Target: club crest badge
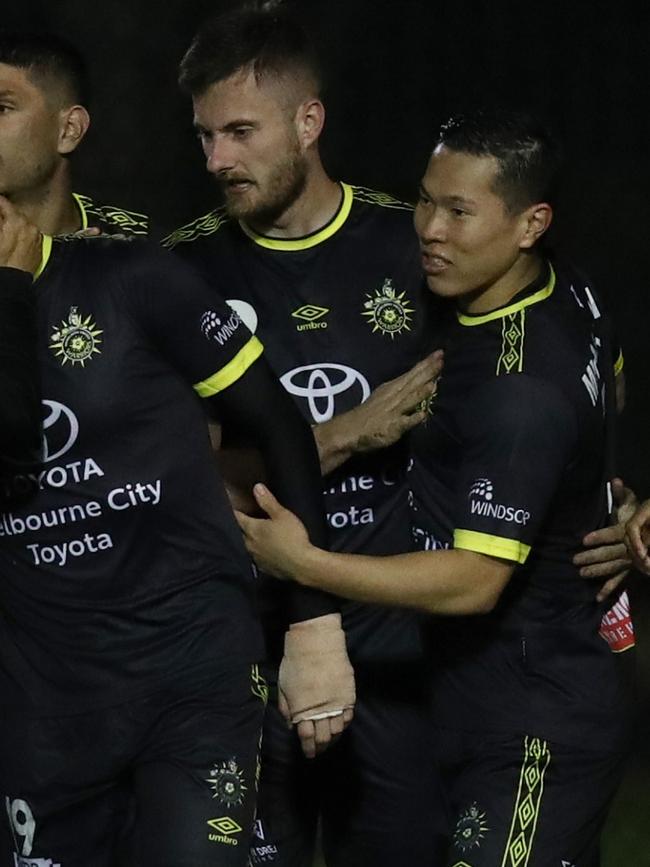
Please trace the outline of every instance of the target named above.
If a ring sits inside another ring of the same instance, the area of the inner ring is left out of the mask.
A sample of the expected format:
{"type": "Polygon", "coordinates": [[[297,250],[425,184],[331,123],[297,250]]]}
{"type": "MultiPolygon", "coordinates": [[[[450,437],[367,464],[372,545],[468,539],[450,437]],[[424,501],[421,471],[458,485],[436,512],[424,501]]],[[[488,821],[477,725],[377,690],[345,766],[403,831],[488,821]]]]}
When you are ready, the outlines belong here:
{"type": "Polygon", "coordinates": [[[365,294],[368,300],[364,302],[362,316],[371,324],[373,333],[379,331],[385,335],[389,335],[392,339],[405,330],[410,330],[409,324],[414,310],[404,291],[398,294],[392,284],[392,280],[387,278],[384,282],[382,288],[372,294],[365,294]]]}
{"type": "Polygon", "coordinates": [[[454,845],[464,853],[475,847],[480,847],[481,841],[489,830],[485,814],[475,802],[472,805],[462,812],[458,821],[453,835],[454,845]]]}
{"type": "Polygon", "coordinates": [[[210,777],[206,780],[210,785],[213,791],[213,796],[222,804],[228,806],[240,805],[243,801],[247,788],[244,779],[244,773],[239,768],[235,759],[233,758],[214,766],[210,773],[210,777]]]}
{"type": "Polygon", "coordinates": [[[102,342],[100,335],[104,332],[97,328],[90,315],[83,317],[76,306],[71,306],[67,321],[63,319],[59,326],[54,326],[49,347],[64,366],[68,361],[73,365],[78,364],[84,367],[86,362],[96,354],[101,354],[99,346],[102,342]]]}

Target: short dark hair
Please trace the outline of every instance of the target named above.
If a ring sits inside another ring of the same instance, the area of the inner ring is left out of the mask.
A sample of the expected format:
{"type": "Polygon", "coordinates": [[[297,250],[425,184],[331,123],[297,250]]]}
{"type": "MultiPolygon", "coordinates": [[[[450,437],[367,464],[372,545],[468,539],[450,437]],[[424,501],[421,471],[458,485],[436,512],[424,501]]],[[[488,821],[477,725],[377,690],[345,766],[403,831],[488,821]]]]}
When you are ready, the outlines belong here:
{"type": "Polygon", "coordinates": [[[211,85],[230,77],[241,69],[252,68],[257,81],[268,75],[277,75],[298,70],[309,73],[318,92],[321,86],[321,73],[318,61],[306,30],[295,11],[279,0],[268,0],[238,8],[209,19],[199,30],[181,62],[179,72],[179,83],[183,91],[195,96],[201,94],[211,85]]]}
{"type": "Polygon", "coordinates": [[[552,200],[554,193],[554,185],[561,163],[561,151],[558,139],[545,121],[530,114],[513,110],[492,110],[482,109],[452,117],[440,127],[437,145],[443,145],[451,150],[478,156],[493,156],[499,164],[494,187],[495,191],[503,200],[510,212],[518,212],[533,203],[552,200]]]}
{"type": "Polygon", "coordinates": [[[53,34],[22,33],[0,30],[0,63],[25,70],[36,81],[37,85],[47,88],[48,82],[60,87],[67,101],[87,105],[89,100],[89,88],[86,64],[80,52],[68,41],[53,34]]]}

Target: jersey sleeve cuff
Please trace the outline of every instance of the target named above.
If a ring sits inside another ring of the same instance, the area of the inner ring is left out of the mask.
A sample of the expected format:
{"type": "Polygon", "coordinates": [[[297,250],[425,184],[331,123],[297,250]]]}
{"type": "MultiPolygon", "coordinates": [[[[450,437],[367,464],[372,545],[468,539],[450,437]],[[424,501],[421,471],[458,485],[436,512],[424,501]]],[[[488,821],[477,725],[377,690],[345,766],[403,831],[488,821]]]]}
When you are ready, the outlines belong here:
{"type": "Polygon", "coordinates": [[[512,561],[521,564],[525,562],[531,550],[530,546],[522,542],[515,540],[474,531],[458,529],[454,533],[454,548],[467,550],[512,561]]]}
{"type": "Polygon", "coordinates": [[[259,357],[263,352],[263,346],[257,337],[252,336],[249,340],[229,362],[217,372],[208,378],[193,385],[193,387],[200,397],[208,398],[224,390],[236,382],[259,357]]]}

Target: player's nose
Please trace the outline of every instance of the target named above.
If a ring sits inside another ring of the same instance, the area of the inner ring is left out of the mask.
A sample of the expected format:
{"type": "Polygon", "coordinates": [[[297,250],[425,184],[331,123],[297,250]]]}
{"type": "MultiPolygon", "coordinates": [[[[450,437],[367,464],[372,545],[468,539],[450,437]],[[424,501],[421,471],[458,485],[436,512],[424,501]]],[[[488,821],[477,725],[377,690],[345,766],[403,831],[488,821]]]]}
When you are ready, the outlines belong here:
{"type": "Polygon", "coordinates": [[[212,174],[220,174],[233,168],[235,164],[234,154],[225,141],[215,138],[206,149],[206,170],[212,174]]]}
{"type": "Polygon", "coordinates": [[[416,223],[417,233],[421,241],[426,244],[435,241],[444,241],[446,237],[446,223],[443,212],[440,208],[430,207],[425,216],[420,218],[416,223]]]}

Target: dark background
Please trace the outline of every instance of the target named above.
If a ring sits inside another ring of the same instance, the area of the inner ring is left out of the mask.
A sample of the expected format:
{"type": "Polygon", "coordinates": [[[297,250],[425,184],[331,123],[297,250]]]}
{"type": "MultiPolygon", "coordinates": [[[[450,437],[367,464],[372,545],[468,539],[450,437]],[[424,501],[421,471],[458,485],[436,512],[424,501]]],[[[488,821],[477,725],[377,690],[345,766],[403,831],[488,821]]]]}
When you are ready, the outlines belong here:
{"type": "MultiPolygon", "coordinates": [[[[646,335],[646,267],[650,197],[650,166],[647,156],[650,122],[647,104],[650,7],[626,2],[499,2],[491,0],[304,0],[295,4],[310,22],[328,71],[326,98],[328,117],[323,149],[326,166],[334,177],[385,190],[412,200],[438,124],[453,110],[483,97],[537,107],[551,116],[564,135],[567,158],[552,240],[592,276],[612,310],[626,355],[628,402],[620,430],[620,472],[641,496],[650,496],[650,466],[645,447],[650,426],[647,408],[650,351],[646,335]]],[[[235,4],[221,0],[168,0],[164,3],[117,0],[110,2],[24,0],[8,8],[4,0],[0,23],[13,28],[55,30],[82,47],[90,67],[94,92],[92,129],[75,162],[76,189],[108,202],[149,213],[161,227],[170,229],[214,206],[214,192],[191,128],[191,108],[175,87],[175,68],[197,25],[210,13],[235,4]]],[[[638,656],[639,732],[629,772],[614,810],[605,840],[606,867],[650,865],[650,752],[645,721],[650,710],[650,579],[632,582],[640,650],[638,656]]]]}

